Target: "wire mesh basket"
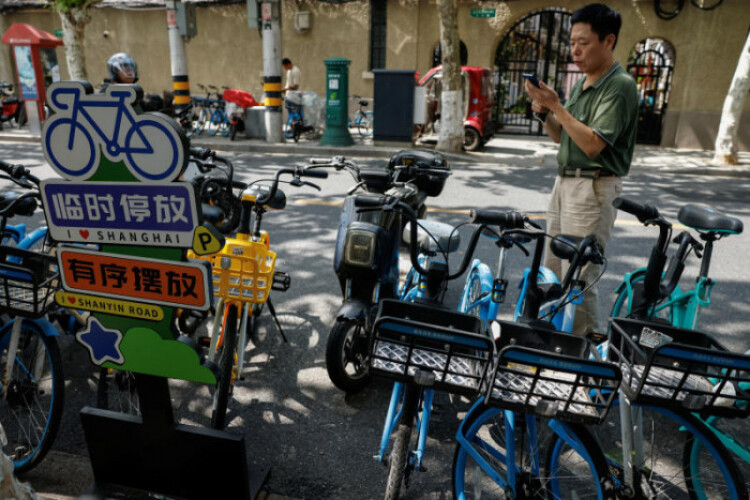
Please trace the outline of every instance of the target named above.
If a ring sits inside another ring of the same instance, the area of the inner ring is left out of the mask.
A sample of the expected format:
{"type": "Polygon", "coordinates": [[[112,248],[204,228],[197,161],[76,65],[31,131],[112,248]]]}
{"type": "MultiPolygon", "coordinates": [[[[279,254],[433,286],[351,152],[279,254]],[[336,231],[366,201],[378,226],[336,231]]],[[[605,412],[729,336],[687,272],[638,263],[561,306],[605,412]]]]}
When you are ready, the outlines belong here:
{"type": "Polygon", "coordinates": [[[500,336],[496,343],[499,354],[491,377],[487,382],[485,399],[488,404],[505,409],[539,415],[560,420],[592,424],[600,423],[605,417],[616,395],[621,378],[620,370],[614,364],[587,359],[591,348],[585,338],[532,325],[503,321],[495,321],[500,328],[500,336]]]}
{"type": "Polygon", "coordinates": [[[494,351],[494,343],[484,334],[481,320],[474,316],[418,304],[387,299],[380,302],[371,340],[371,373],[398,381],[417,384],[456,394],[475,395],[481,387],[481,382],[490,365],[494,351]]]}
{"type": "Polygon", "coordinates": [[[228,239],[220,252],[202,256],[195,255],[191,253],[190,257],[209,261],[212,267],[212,279],[214,295],[222,298],[226,301],[232,301],[244,303],[263,303],[267,301],[272,286],[276,257],[276,253],[269,250],[266,243],[228,239]]]}
{"type": "Polygon", "coordinates": [[[740,388],[750,386],[750,355],[731,352],[710,336],[700,332],[672,327],[668,324],[613,317],[608,359],[619,365],[623,375],[622,389],[630,399],[640,403],[699,413],[705,416],[714,415],[724,417],[747,417],[750,413],[750,393],[740,388]]]}
{"type": "Polygon", "coordinates": [[[11,246],[0,245],[0,312],[25,317],[36,318],[44,315],[53,302],[53,295],[59,286],[59,274],[55,257],[51,255],[22,249],[11,246]]]}

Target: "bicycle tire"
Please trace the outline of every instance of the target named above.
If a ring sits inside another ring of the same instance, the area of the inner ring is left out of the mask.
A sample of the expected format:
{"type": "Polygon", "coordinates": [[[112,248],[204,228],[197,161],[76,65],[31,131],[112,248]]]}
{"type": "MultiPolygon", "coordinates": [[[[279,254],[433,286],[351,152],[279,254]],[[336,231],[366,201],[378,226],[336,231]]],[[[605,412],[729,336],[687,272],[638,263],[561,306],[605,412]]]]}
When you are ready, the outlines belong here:
{"type": "Polygon", "coordinates": [[[484,296],[492,294],[492,289],[484,284],[486,281],[486,275],[484,281],[482,275],[486,273],[491,273],[486,265],[480,264],[470,272],[465,284],[459,304],[459,311],[463,313],[475,316],[481,318],[487,318],[489,314],[489,310],[490,306],[488,302],[477,304],[478,301],[484,296]]]}
{"type": "Polygon", "coordinates": [[[374,126],[373,114],[372,111],[366,111],[360,115],[356,121],[359,135],[364,138],[372,135],[374,126]]]}
{"type": "Polygon", "coordinates": [[[220,130],[221,134],[223,137],[227,137],[230,135],[231,131],[231,126],[229,122],[229,118],[226,114],[226,112],[222,112],[224,118],[220,126],[220,130]]]}
{"type": "Polygon", "coordinates": [[[353,320],[341,319],[336,322],[329,332],[326,348],[326,369],[331,382],[339,389],[347,393],[355,393],[360,391],[370,382],[371,376],[369,370],[369,358],[367,354],[366,339],[359,338],[363,325],[353,320]]]}
{"type": "MultiPolygon", "coordinates": [[[[507,469],[504,410],[481,403],[472,408],[461,425],[466,429],[466,439],[486,461],[503,482],[507,481],[507,469]]],[[[482,468],[476,463],[471,454],[458,442],[454,455],[452,471],[452,483],[454,498],[461,500],[469,498],[493,498],[512,497],[515,493],[504,488],[482,468]],[[467,495],[467,491],[474,494],[467,495]]],[[[592,437],[582,425],[565,424],[566,430],[580,442],[584,453],[589,457],[584,459],[587,469],[578,468],[579,477],[590,478],[581,482],[578,488],[571,492],[578,492],[585,486],[595,490],[597,498],[614,498],[611,492],[604,487],[598,478],[605,476],[607,471],[606,460],[592,437]],[[586,476],[587,471],[591,476],[586,476]]],[[[519,470],[516,488],[521,488],[523,484],[527,484],[532,488],[528,493],[532,498],[551,493],[545,489],[549,486],[548,475],[539,478],[519,473],[531,469],[530,457],[522,455],[522,462],[517,464],[518,452],[513,460],[519,470]]],[[[551,432],[547,426],[542,424],[538,418],[537,432],[551,432]]],[[[551,438],[538,439],[537,443],[544,442],[553,443],[556,434],[552,434],[551,438]]],[[[526,443],[522,442],[515,445],[527,447],[526,443]]],[[[517,433],[515,438],[522,438],[517,433]]]]}
{"type": "Polygon", "coordinates": [[[226,426],[226,419],[229,400],[233,384],[238,332],[238,306],[231,303],[227,308],[221,333],[222,342],[217,348],[217,354],[218,364],[221,371],[214,397],[211,421],[211,427],[222,431],[226,426]]]}
{"type": "Polygon", "coordinates": [[[716,3],[712,4],[707,7],[705,5],[705,0],[700,4],[699,5],[698,0],[691,0],[691,3],[696,7],[704,11],[710,11],[718,7],[722,4],[724,0],[715,0],[716,3]]]}
{"type": "Polygon", "coordinates": [[[99,376],[97,384],[97,408],[113,411],[129,415],[137,416],[141,415],[140,403],[136,387],[136,379],[133,372],[105,368],[101,368],[99,372],[99,376]]]}
{"type": "Polygon", "coordinates": [[[177,175],[174,171],[181,171],[186,163],[180,164],[180,146],[174,130],[169,128],[161,122],[154,119],[144,118],[140,116],[125,136],[126,165],[132,174],[144,182],[169,181],[177,175]],[[132,146],[134,141],[139,141],[144,144],[144,149],[139,149],[132,146]],[[168,144],[168,147],[161,150],[155,150],[154,145],[168,144]],[[164,154],[165,150],[167,155],[171,155],[171,159],[165,161],[164,154]],[[148,128],[154,129],[147,132],[143,130],[148,128]],[[168,167],[164,167],[168,162],[168,167]]]}
{"type": "Polygon", "coordinates": [[[685,0],[677,0],[677,5],[672,11],[662,9],[662,0],[654,0],[654,9],[656,14],[660,19],[665,20],[671,20],[677,17],[684,7],[685,0]]]}
{"type": "MultiPolygon", "coordinates": [[[[61,356],[57,340],[53,337],[47,336],[40,326],[30,320],[23,320],[16,358],[12,374],[12,381],[7,394],[0,404],[0,418],[9,443],[2,450],[13,459],[16,474],[22,474],[36,467],[47,454],[59,430],[64,402],[64,379],[61,356]],[[33,382],[29,368],[34,366],[34,358],[38,359],[39,347],[43,347],[48,368],[42,365],[43,376],[33,382]],[[28,419],[24,419],[23,404],[27,405],[28,419]],[[47,416],[41,427],[40,415],[47,416]],[[49,401],[49,406],[40,402],[43,398],[49,401]],[[40,437],[31,442],[33,436],[40,437]]],[[[7,328],[0,337],[0,343],[3,347],[3,356],[0,360],[0,366],[4,371],[7,361],[7,343],[10,338],[12,328],[7,328]]]]}
{"type": "MultiPolygon", "coordinates": [[[[703,423],[690,413],[676,412],[663,408],[646,405],[633,404],[634,413],[642,412],[642,420],[638,426],[637,419],[633,419],[633,429],[641,429],[644,433],[642,442],[644,463],[635,467],[635,495],[639,498],[685,498],[689,496],[689,487],[683,462],[685,433],[691,434],[709,447],[716,464],[716,469],[722,471],[722,480],[728,494],[720,494],[717,498],[734,498],[743,500],[747,499],[747,493],[739,491],[738,485],[743,484],[737,466],[724,448],[703,423]]],[[[623,474],[622,459],[622,439],[620,433],[619,398],[614,403],[604,423],[591,429],[607,459],[615,484],[619,484],[623,474]]],[[[639,440],[634,435],[634,443],[639,440]]]]}
{"type": "Polygon", "coordinates": [[[223,112],[219,109],[215,109],[211,112],[207,127],[207,131],[210,136],[215,136],[221,128],[224,121],[224,117],[223,112]]]}
{"type": "MultiPolygon", "coordinates": [[[[683,465],[686,475],[686,481],[691,499],[710,498],[706,490],[706,485],[710,485],[716,472],[711,470],[711,462],[704,459],[707,452],[701,441],[688,434],[685,439],[685,444],[683,450],[683,465]]],[[[740,442],[735,437],[746,431],[747,423],[742,419],[731,419],[709,418],[706,422],[730,439],[732,447],[736,447],[750,454],[750,447],[740,442]]],[[[741,456],[736,460],[732,460],[738,469],[744,485],[740,487],[740,491],[750,491],[750,462],[746,462],[741,456]]],[[[715,432],[710,432],[711,439],[722,440],[715,432]]]]}
{"type": "Polygon", "coordinates": [[[407,474],[409,451],[413,424],[419,402],[419,388],[407,383],[404,392],[403,406],[401,416],[395,432],[393,446],[388,457],[388,476],[385,495],[385,500],[395,500],[399,498],[401,489],[404,485],[407,474]]]}
{"type": "Polygon", "coordinates": [[[201,108],[199,113],[197,115],[196,119],[194,123],[194,134],[199,135],[204,131],[207,125],[209,118],[208,112],[205,108],[201,108]]]}
{"type": "Polygon", "coordinates": [[[75,122],[70,118],[60,118],[50,122],[48,127],[43,131],[45,139],[42,143],[43,151],[46,157],[59,173],[67,178],[74,178],[78,180],[84,180],[91,176],[99,162],[100,156],[100,150],[91,135],[81,123],[75,122]],[[70,154],[59,159],[58,154],[63,152],[61,147],[56,151],[49,150],[49,144],[70,144],[70,139],[65,138],[66,132],[59,127],[66,124],[70,125],[74,129],[67,132],[68,137],[73,134],[73,147],[67,150],[70,154]],[[91,153],[86,158],[80,158],[77,152],[87,150],[91,153]],[[60,131],[63,133],[63,138],[55,138],[55,133],[60,131]],[[85,143],[81,145],[80,140],[76,141],[80,136],[85,143]],[[80,128],[80,134],[74,131],[80,128]]]}

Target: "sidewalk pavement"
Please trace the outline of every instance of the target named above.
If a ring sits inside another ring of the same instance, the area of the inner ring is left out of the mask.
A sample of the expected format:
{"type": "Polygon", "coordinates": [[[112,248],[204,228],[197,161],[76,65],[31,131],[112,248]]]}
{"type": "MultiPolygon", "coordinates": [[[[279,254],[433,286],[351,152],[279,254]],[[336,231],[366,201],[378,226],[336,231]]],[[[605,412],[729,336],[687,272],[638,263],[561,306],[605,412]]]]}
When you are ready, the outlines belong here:
{"type": "MultiPolygon", "coordinates": [[[[299,155],[314,157],[344,156],[358,158],[387,158],[404,147],[396,146],[374,145],[371,138],[362,139],[354,130],[352,136],[356,142],[353,146],[343,147],[322,146],[316,141],[302,139],[297,143],[291,142],[273,144],[258,140],[240,138],[234,141],[224,137],[195,136],[190,140],[193,146],[207,147],[219,151],[242,153],[299,155]]],[[[736,166],[718,167],[711,165],[713,151],[685,150],[637,145],[631,168],[632,173],[657,172],[663,174],[698,175],[750,178],[750,152],[739,153],[740,165],[736,166]]],[[[510,167],[526,167],[544,165],[554,167],[557,147],[548,137],[501,135],[490,140],[481,151],[445,155],[454,163],[510,167]]],[[[41,138],[31,136],[27,129],[5,128],[0,132],[0,142],[39,142],[41,138]]],[[[417,147],[432,147],[431,144],[417,147]]]]}

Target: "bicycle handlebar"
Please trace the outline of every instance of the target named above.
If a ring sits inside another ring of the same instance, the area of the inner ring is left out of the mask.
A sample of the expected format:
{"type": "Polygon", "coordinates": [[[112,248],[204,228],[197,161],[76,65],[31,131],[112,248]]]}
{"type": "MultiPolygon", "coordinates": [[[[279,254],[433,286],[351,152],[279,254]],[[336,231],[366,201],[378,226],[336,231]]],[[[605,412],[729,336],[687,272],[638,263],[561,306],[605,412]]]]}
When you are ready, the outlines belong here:
{"type": "Polygon", "coordinates": [[[470,211],[469,222],[473,224],[495,225],[509,229],[519,229],[524,228],[527,217],[520,213],[515,211],[501,212],[490,210],[475,209],[470,211]]]}
{"type": "Polygon", "coordinates": [[[13,165],[0,160],[0,170],[8,174],[13,181],[17,183],[25,179],[38,186],[40,181],[37,177],[30,173],[28,169],[22,165],[13,165]]]}
{"type": "Polygon", "coordinates": [[[641,204],[632,200],[622,197],[618,197],[613,200],[612,204],[616,209],[621,210],[636,216],[641,223],[645,223],[649,221],[659,219],[660,215],[658,209],[648,204],[641,204]]]}

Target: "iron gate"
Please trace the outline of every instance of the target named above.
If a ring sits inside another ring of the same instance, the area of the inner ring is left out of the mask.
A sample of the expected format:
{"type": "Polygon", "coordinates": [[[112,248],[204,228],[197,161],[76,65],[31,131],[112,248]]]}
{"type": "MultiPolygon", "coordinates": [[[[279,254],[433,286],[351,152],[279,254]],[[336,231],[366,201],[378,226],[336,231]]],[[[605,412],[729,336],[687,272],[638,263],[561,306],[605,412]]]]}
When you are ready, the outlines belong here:
{"type": "Polygon", "coordinates": [[[558,92],[563,102],[567,100],[574,84],[583,75],[572,61],[569,42],[571,26],[571,14],[561,9],[550,8],[529,13],[514,24],[498,45],[495,58],[496,105],[495,110],[495,121],[502,126],[501,133],[531,134],[542,135],[543,129],[538,121],[532,118],[529,99],[523,88],[522,73],[536,73],[538,77],[558,92]]]}
{"type": "Polygon", "coordinates": [[[643,144],[653,144],[657,145],[661,143],[663,119],[666,112],[672,81],[673,61],[663,47],[648,48],[648,41],[639,43],[636,47],[636,54],[628,66],[628,71],[636,80],[639,98],[639,118],[637,136],[637,142],[643,144]]]}

